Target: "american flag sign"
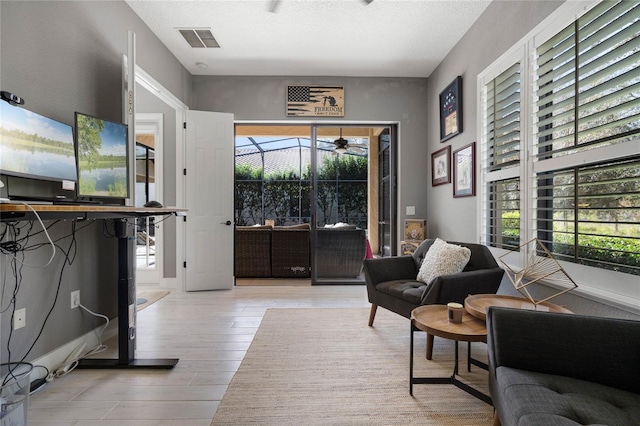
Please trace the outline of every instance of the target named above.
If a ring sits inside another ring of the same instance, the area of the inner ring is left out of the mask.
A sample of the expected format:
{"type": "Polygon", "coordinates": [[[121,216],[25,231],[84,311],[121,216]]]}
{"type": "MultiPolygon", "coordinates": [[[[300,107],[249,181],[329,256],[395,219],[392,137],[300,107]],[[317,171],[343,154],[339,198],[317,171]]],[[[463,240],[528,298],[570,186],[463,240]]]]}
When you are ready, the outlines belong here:
{"type": "Polygon", "coordinates": [[[336,86],[288,86],[287,91],[287,116],[333,116],[344,117],[344,88],[336,86]]]}

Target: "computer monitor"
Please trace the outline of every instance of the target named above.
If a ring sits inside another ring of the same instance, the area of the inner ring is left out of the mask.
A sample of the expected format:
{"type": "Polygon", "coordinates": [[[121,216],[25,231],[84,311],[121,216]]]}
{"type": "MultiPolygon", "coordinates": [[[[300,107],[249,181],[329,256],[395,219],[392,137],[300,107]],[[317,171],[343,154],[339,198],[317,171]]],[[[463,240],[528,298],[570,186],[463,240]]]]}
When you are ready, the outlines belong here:
{"type": "Polygon", "coordinates": [[[21,107],[12,105],[6,102],[0,101],[0,174],[42,181],[62,182],[62,187],[69,191],[74,191],[77,180],[76,159],[74,148],[73,128],[69,125],[48,118],[21,107]]]}
{"type": "Polygon", "coordinates": [[[109,121],[78,112],[75,112],[76,151],[78,170],[78,197],[87,197],[93,199],[109,198],[114,199],[124,199],[129,197],[129,175],[128,136],[127,125],[109,121]]]}

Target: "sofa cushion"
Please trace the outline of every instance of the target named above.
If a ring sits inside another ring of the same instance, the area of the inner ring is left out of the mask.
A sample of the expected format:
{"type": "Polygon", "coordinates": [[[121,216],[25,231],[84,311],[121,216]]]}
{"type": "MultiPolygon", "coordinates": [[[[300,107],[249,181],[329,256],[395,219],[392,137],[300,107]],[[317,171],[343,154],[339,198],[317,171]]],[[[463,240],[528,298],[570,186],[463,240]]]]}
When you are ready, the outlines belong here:
{"type": "Polygon", "coordinates": [[[428,284],[434,279],[440,276],[453,274],[462,272],[469,261],[472,252],[469,248],[447,243],[443,240],[437,238],[427,252],[421,265],[417,276],[417,280],[428,284]]]}
{"type": "MultiPolygon", "coordinates": [[[[640,418],[640,395],[626,391],[595,383],[567,377],[534,372],[501,366],[496,369],[496,383],[500,393],[499,398],[504,403],[497,407],[502,425],[526,426],[543,425],[637,425],[640,418]]],[[[622,364],[619,368],[626,368],[622,364]]]]}
{"type": "Polygon", "coordinates": [[[321,229],[327,229],[346,230],[353,230],[357,229],[357,225],[350,225],[346,223],[339,222],[335,224],[327,224],[321,229]]]}
{"type": "Polygon", "coordinates": [[[391,281],[383,282],[377,285],[376,288],[379,292],[391,295],[391,296],[402,299],[417,306],[420,304],[421,298],[427,286],[423,282],[400,280],[393,280],[391,281]]]}
{"type": "Polygon", "coordinates": [[[310,226],[307,222],[302,224],[298,224],[282,226],[274,226],[273,230],[289,230],[293,229],[294,230],[299,229],[306,230],[310,230],[310,226]]]}

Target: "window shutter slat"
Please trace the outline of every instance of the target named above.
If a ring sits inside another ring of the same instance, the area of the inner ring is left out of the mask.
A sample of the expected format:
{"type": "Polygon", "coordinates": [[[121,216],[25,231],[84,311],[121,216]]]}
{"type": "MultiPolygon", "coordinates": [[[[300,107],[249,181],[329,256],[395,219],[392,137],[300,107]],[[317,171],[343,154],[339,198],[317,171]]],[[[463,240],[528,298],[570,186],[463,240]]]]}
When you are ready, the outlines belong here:
{"type": "Polygon", "coordinates": [[[571,151],[566,148],[590,149],[593,144],[599,146],[624,142],[625,138],[615,136],[628,134],[635,129],[639,129],[640,107],[637,94],[640,90],[640,47],[640,7],[637,2],[603,2],[578,19],[576,26],[569,25],[555,37],[538,47],[537,80],[537,90],[538,122],[536,128],[537,151],[533,154],[539,161],[561,155],[568,155],[571,151]],[[570,60],[569,39],[573,39],[578,51],[578,67],[570,60]],[[577,25],[577,33],[572,32],[577,25]]]}

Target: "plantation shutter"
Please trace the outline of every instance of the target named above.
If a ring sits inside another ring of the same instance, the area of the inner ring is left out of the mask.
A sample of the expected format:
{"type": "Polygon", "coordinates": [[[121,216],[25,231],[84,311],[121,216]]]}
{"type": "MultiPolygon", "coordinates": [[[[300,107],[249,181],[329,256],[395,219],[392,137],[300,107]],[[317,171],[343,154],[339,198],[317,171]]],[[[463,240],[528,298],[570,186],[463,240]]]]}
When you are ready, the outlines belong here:
{"type": "Polygon", "coordinates": [[[517,249],[520,244],[520,178],[507,179],[491,182],[489,185],[489,208],[491,213],[489,217],[489,223],[487,228],[488,236],[488,242],[490,246],[513,250],[517,249]]]}
{"type": "Polygon", "coordinates": [[[634,242],[640,234],[640,224],[636,219],[640,211],[640,159],[613,162],[542,173],[537,176],[538,187],[537,236],[559,259],[639,275],[640,271],[640,255],[635,248],[634,242]]]}
{"type": "Polygon", "coordinates": [[[487,181],[487,200],[484,213],[486,223],[485,232],[485,243],[493,247],[508,249],[517,249],[520,243],[520,182],[519,171],[521,143],[521,64],[518,60],[485,85],[485,109],[486,143],[483,152],[485,177],[487,181]],[[491,172],[503,171],[497,174],[491,172]]]}
{"type": "Polygon", "coordinates": [[[489,171],[518,165],[520,156],[520,62],[513,65],[489,83],[486,88],[487,97],[485,114],[487,118],[487,155],[489,171]]]}
{"type": "Polygon", "coordinates": [[[627,141],[640,131],[640,103],[637,98],[640,87],[640,3],[633,1],[607,2],[599,4],[572,24],[537,48],[537,66],[536,70],[537,90],[537,146],[536,155],[539,160],[569,154],[577,149],[598,147],[627,141]]]}

